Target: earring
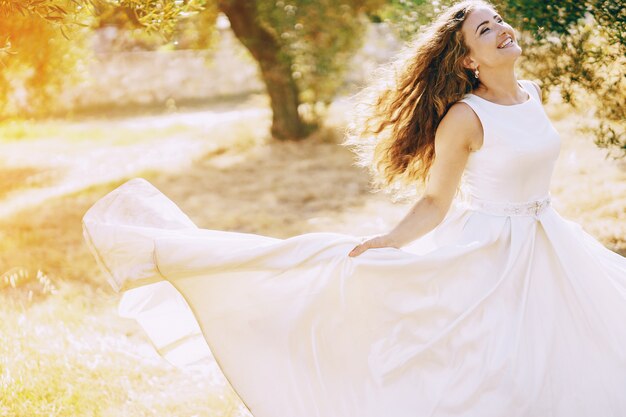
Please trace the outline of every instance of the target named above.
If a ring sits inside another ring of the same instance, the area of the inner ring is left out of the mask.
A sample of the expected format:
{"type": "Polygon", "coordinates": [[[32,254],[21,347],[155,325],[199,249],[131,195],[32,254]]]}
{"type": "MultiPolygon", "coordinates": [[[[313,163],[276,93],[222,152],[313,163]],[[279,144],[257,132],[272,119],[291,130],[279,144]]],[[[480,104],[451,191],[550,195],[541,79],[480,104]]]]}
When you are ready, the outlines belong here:
{"type": "Polygon", "coordinates": [[[477,67],[474,71],[474,75],[477,80],[479,77],[479,71],[477,67]]]}

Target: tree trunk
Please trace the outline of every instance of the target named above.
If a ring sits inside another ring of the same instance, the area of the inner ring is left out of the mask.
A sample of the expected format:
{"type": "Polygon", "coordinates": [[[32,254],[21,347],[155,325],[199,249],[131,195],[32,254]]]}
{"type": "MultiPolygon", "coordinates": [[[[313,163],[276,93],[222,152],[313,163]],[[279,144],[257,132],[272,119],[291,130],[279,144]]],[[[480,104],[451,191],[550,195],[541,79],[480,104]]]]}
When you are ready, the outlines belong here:
{"type": "Polygon", "coordinates": [[[298,113],[299,100],[298,95],[298,89],[292,75],[290,57],[282,52],[279,44],[272,34],[264,27],[260,23],[257,16],[256,0],[218,0],[218,7],[228,18],[234,33],[259,64],[261,75],[269,95],[273,114],[271,133],[276,139],[302,139],[308,134],[308,127],[298,113]]]}

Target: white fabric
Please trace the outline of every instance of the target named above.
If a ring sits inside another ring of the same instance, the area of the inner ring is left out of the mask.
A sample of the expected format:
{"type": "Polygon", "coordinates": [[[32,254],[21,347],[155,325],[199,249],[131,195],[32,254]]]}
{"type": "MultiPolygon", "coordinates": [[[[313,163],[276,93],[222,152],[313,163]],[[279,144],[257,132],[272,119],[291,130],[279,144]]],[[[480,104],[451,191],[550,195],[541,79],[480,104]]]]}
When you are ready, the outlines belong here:
{"type": "Polygon", "coordinates": [[[174,204],[142,178],[131,180],[100,200],[84,217],[84,233],[101,265],[110,273],[113,287],[127,290],[120,306],[121,313],[138,319],[163,355],[179,365],[209,355],[205,340],[230,383],[256,417],[624,417],[626,408],[626,258],[608,250],[576,224],[561,217],[549,203],[549,181],[561,143],[529,82],[520,82],[530,95],[527,102],[511,106],[496,105],[471,94],[462,99],[478,114],[484,129],[484,146],[471,154],[464,177],[470,196],[464,201],[456,201],[439,227],[402,249],[382,248],[369,250],[355,258],[346,256],[361,238],[337,233],[309,233],[285,239],[197,228],[174,204]]]}

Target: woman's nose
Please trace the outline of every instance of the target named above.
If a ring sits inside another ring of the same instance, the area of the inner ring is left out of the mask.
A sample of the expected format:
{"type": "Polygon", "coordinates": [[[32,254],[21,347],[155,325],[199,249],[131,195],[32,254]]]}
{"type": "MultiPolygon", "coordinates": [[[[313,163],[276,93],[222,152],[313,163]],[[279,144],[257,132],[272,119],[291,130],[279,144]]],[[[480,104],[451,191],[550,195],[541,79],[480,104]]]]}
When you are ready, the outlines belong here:
{"type": "Polygon", "coordinates": [[[507,31],[507,27],[505,24],[501,23],[495,23],[497,24],[496,28],[497,32],[497,37],[498,39],[502,37],[505,32],[507,31]]]}

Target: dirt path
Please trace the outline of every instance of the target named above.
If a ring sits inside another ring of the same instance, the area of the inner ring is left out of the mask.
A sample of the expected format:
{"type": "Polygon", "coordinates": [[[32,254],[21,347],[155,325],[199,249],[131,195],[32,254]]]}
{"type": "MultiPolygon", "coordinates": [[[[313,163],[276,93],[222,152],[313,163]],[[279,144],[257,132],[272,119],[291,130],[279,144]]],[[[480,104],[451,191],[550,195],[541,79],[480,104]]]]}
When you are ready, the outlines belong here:
{"type": "MultiPolygon", "coordinates": [[[[48,199],[149,172],[157,186],[178,203],[201,226],[264,233],[282,237],[314,230],[328,230],[358,234],[375,234],[387,229],[403,216],[406,206],[391,204],[386,196],[369,193],[366,173],[352,166],[352,156],[348,151],[322,138],[293,143],[266,141],[271,115],[264,101],[258,97],[232,106],[169,114],[100,121],[67,122],[60,128],[51,125],[48,137],[0,143],[0,218],[44,204],[48,199]]],[[[563,215],[579,223],[608,246],[624,252],[626,245],[626,171],[624,163],[604,159],[604,151],[597,149],[589,139],[575,130],[580,117],[568,108],[549,106],[548,112],[562,138],[562,149],[552,183],[555,207],[563,215]]],[[[329,112],[331,125],[341,126],[350,103],[346,99],[335,102],[329,112]]]]}
{"type": "Polygon", "coordinates": [[[68,123],[64,128],[64,132],[82,132],[85,136],[78,139],[63,137],[52,137],[10,142],[0,142],[0,170],[4,171],[5,181],[4,188],[9,190],[0,201],[0,217],[5,217],[24,209],[44,203],[48,199],[81,190],[90,186],[117,180],[148,170],[158,170],[164,172],[174,172],[190,165],[195,158],[224,146],[224,142],[211,136],[244,119],[265,126],[270,111],[262,108],[247,108],[228,111],[215,111],[209,110],[178,114],[139,117],[121,120],[68,123]],[[154,132],[153,136],[146,136],[146,132],[154,132]],[[15,183],[21,180],[21,187],[15,183]]]}

